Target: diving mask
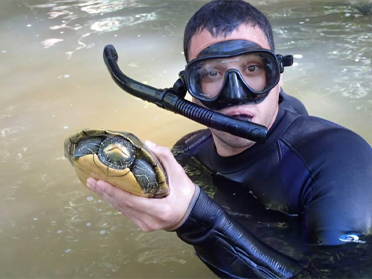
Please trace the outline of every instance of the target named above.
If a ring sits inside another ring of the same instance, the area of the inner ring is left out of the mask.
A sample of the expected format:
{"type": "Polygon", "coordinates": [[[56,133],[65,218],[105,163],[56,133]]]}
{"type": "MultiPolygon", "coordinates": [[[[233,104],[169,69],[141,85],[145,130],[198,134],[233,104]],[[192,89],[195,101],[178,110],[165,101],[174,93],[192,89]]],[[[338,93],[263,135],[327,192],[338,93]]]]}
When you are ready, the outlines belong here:
{"type": "Polygon", "coordinates": [[[277,85],[280,79],[280,75],[284,70],[284,66],[292,66],[294,57],[290,55],[286,56],[276,55],[270,50],[261,48],[260,46],[252,42],[243,40],[231,40],[217,43],[210,46],[203,50],[197,58],[188,63],[184,71],[180,72],[180,77],[186,85],[189,92],[192,96],[199,100],[208,108],[217,110],[239,104],[254,103],[258,103],[264,100],[272,89],[277,85]]]}

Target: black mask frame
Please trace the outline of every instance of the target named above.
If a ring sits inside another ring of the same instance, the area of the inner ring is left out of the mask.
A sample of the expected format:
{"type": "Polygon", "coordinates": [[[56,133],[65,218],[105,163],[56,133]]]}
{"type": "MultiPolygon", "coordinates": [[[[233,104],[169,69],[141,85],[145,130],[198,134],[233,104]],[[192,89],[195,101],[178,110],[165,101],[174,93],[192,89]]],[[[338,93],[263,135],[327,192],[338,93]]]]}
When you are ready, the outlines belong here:
{"type": "Polygon", "coordinates": [[[260,103],[266,98],[269,93],[278,83],[280,79],[280,74],[284,72],[284,67],[293,65],[293,56],[289,55],[283,56],[275,53],[270,50],[261,48],[260,46],[252,42],[243,40],[230,40],[213,44],[202,51],[197,58],[191,61],[186,65],[185,69],[179,73],[179,77],[183,82],[191,95],[202,102],[207,107],[216,110],[236,105],[251,103],[260,103]],[[230,58],[244,54],[248,54],[253,53],[258,54],[264,58],[264,60],[269,60],[270,73],[275,73],[270,77],[270,84],[261,91],[256,91],[247,84],[239,71],[234,69],[228,70],[225,74],[223,84],[219,92],[212,98],[204,98],[202,94],[198,93],[195,85],[193,84],[195,76],[194,74],[196,66],[206,60],[224,58],[230,58]]]}

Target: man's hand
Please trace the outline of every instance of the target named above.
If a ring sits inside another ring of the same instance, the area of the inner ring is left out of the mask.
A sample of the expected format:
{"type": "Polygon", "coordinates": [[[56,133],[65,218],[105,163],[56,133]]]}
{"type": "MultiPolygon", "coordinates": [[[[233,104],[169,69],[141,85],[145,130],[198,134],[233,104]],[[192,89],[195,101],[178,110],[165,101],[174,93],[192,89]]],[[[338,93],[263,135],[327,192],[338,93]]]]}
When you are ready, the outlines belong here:
{"type": "Polygon", "coordinates": [[[146,141],[145,143],[160,161],[166,172],[168,177],[168,184],[170,188],[170,193],[167,197],[160,199],[151,199],[134,195],[115,187],[104,181],[98,181],[92,178],[88,178],[87,183],[89,188],[105,200],[112,205],[126,217],[132,221],[143,231],[147,232],[164,229],[175,229],[181,225],[180,221],[184,218],[191,200],[195,191],[195,186],[175,159],[169,149],[164,147],[158,146],[152,142],[146,141]]]}

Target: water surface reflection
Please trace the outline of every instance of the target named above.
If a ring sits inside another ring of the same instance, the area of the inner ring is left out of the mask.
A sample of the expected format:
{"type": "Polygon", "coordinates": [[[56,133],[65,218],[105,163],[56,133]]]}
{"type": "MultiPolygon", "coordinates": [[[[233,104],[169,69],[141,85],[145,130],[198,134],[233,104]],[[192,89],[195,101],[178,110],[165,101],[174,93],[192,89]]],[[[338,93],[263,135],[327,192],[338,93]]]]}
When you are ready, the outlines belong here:
{"type": "MultiPolygon", "coordinates": [[[[2,63],[0,70],[2,92],[0,96],[0,163],[2,178],[0,190],[0,244],[3,248],[0,259],[3,264],[0,274],[1,278],[40,277],[69,277],[200,278],[213,276],[194,255],[192,248],[180,242],[174,234],[163,232],[144,234],[127,221],[111,207],[80,185],[70,165],[63,156],[63,141],[68,134],[85,127],[99,127],[115,130],[131,131],[143,139],[148,139],[169,147],[185,133],[201,128],[195,123],[132,97],[119,90],[109,76],[102,60],[102,49],[107,44],[114,44],[120,54],[119,64],[123,71],[135,79],[159,88],[170,87],[185,64],[182,51],[182,35],[186,21],[205,1],[67,1],[26,0],[22,1],[0,1],[1,38],[0,56],[2,63]]],[[[284,90],[303,100],[311,114],[329,119],[352,129],[372,143],[371,52],[372,29],[370,17],[365,17],[352,7],[353,1],[338,2],[320,1],[257,1],[250,1],[267,13],[273,24],[278,53],[296,55],[296,66],[285,71],[284,90]]]]}

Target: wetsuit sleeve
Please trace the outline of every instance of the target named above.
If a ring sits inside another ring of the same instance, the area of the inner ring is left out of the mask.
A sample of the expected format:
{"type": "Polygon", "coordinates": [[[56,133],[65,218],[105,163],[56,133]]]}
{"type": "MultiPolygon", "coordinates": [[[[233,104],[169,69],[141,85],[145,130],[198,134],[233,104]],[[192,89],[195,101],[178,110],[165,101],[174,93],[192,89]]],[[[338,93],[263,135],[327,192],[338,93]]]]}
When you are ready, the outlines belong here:
{"type": "Polygon", "coordinates": [[[308,244],[337,245],[344,244],[348,235],[357,235],[362,238],[371,233],[372,207],[372,148],[360,136],[345,129],[334,129],[330,131],[322,131],[318,136],[322,138],[321,145],[302,149],[301,155],[303,162],[313,162],[307,166],[312,172],[311,182],[302,189],[301,199],[303,216],[303,234],[308,244]],[[322,152],[326,156],[319,156],[322,152]]]}
{"type": "Polygon", "coordinates": [[[202,261],[221,277],[238,278],[253,278],[257,277],[272,278],[286,278],[293,277],[301,271],[299,263],[273,249],[262,242],[230,216],[223,208],[211,199],[201,190],[194,207],[185,223],[177,230],[178,236],[185,242],[194,246],[196,252],[202,261]]]}

